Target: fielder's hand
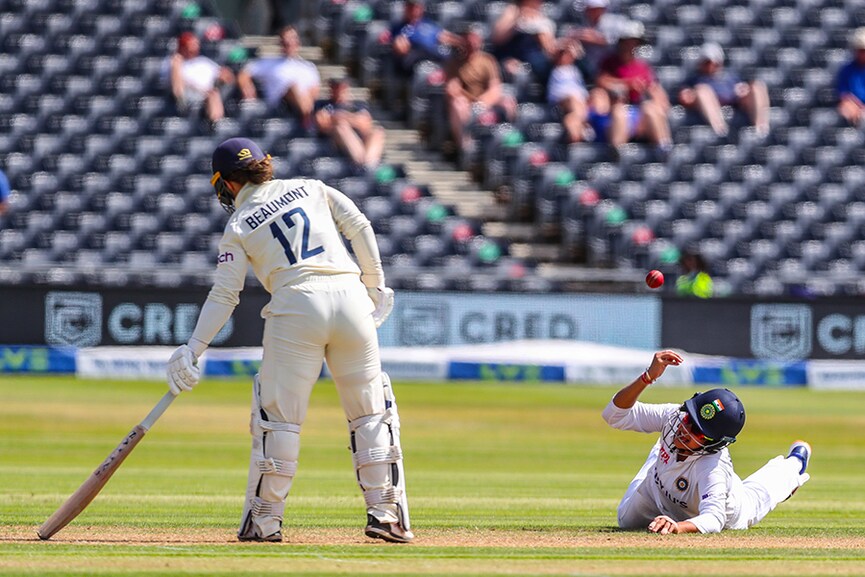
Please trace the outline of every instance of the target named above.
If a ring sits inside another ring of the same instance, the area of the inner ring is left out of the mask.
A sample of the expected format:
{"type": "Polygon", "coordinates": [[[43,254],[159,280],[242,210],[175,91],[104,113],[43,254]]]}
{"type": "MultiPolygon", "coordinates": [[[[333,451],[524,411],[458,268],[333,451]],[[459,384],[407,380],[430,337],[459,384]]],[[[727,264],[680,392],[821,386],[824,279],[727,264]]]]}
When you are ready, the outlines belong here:
{"type": "Polygon", "coordinates": [[[192,350],[187,345],[183,345],[174,351],[168,363],[167,370],[168,385],[171,392],[175,395],[177,395],[184,391],[189,391],[198,384],[200,377],[200,369],[198,366],[196,357],[192,350]]]}
{"type": "Polygon", "coordinates": [[[386,287],[382,288],[367,288],[368,295],[375,305],[375,309],[372,313],[376,328],[380,327],[390,315],[394,306],[394,292],[391,288],[386,287]]]}
{"type": "Polygon", "coordinates": [[[684,362],[684,359],[677,352],[670,350],[663,350],[655,353],[652,361],[647,371],[648,375],[652,380],[656,380],[664,373],[667,366],[677,366],[684,362]]]}
{"type": "Polygon", "coordinates": [[[679,533],[678,523],[671,518],[665,515],[658,515],[648,526],[648,530],[651,532],[658,533],[662,535],[679,533]]]}

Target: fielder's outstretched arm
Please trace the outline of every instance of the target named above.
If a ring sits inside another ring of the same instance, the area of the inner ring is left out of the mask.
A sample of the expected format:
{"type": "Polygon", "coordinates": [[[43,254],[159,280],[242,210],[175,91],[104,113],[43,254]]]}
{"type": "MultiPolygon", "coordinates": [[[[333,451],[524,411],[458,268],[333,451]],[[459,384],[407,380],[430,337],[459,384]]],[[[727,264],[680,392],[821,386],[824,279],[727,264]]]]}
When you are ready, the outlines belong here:
{"type": "Polygon", "coordinates": [[[662,376],[667,366],[672,365],[677,366],[683,362],[683,358],[676,352],[669,350],[665,350],[656,352],[650,365],[640,376],[631,383],[619,391],[612,399],[614,405],[619,408],[628,409],[633,407],[644,390],[662,376]]]}

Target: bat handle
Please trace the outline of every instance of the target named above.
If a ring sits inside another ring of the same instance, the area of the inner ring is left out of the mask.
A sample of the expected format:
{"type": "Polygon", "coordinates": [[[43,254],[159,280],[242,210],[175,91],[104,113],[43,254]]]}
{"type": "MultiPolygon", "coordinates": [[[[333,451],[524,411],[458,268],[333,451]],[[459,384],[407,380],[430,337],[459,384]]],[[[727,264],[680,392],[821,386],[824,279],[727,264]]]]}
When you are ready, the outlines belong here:
{"type": "Polygon", "coordinates": [[[169,390],[150,412],[140,423],[140,426],[147,432],[161,416],[174,400],[177,397],[169,390]]]}

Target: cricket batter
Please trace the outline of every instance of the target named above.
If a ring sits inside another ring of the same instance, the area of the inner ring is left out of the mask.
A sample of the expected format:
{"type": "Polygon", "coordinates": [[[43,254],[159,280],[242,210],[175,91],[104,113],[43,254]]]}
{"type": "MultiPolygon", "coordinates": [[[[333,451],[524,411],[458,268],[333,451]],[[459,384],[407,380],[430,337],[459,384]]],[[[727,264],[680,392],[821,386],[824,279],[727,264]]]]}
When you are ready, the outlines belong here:
{"type": "Polygon", "coordinates": [[[743,481],[735,474],[727,445],[735,441],[745,422],[745,410],[737,395],[726,389],[716,389],[697,394],[682,404],[647,404],[636,401],[640,394],[663,374],[667,366],[682,364],[683,358],[675,352],[666,350],[655,353],[652,363],[641,376],[617,393],[603,411],[603,417],[613,428],[643,432],[660,432],[661,436],[642,467],[630,484],[618,507],[618,523],[621,528],[632,529],[647,527],[649,531],[662,534],[693,533],[717,533],[724,529],[747,529],[760,521],[781,502],[787,499],[811,477],[806,472],[811,454],[811,446],[802,440],[793,443],[786,458],[779,455],[743,481]]]}
{"type": "Polygon", "coordinates": [[[297,468],[301,430],[312,390],[326,358],[346,415],[357,478],[367,506],[366,536],[404,543],[413,539],[409,520],[397,408],[389,378],[381,369],[376,329],[393,309],[393,291],[386,287],[378,248],[371,224],[347,196],[317,180],[302,179],[274,180],[271,159],[251,139],[233,138],[220,143],[212,156],[213,181],[218,200],[230,214],[220,245],[215,279],[189,342],[176,350],[168,363],[169,388],[176,394],[194,388],[201,374],[196,362],[237,306],[249,264],[272,298],[262,311],[265,322],[262,366],[254,381],[251,420],[252,447],[247,491],[238,538],[242,541],[281,541],[285,502],[297,468]],[[350,257],[341,237],[349,240],[360,266],[350,257]]]}

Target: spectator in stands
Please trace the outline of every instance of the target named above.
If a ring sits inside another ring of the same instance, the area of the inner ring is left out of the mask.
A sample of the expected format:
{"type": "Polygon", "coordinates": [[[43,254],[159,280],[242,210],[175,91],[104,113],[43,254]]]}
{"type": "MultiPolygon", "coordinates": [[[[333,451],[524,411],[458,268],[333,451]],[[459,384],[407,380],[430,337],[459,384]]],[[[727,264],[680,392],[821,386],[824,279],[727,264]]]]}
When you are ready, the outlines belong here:
{"type": "Polygon", "coordinates": [[[838,106],[839,113],[852,125],[857,126],[862,124],[865,119],[865,27],[859,27],[852,33],[850,40],[850,47],[854,57],[840,69],[837,75],[836,86],[839,101],[838,106]]]}
{"type": "Polygon", "coordinates": [[[200,41],[193,32],[184,32],[178,37],[176,51],[168,61],[168,75],[171,91],[179,111],[184,112],[188,110],[201,110],[209,121],[215,122],[224,117],[224,108],[220,85],[229,85],[234,83],[234,75],[228,67],[221,66],[209,58],[200,54],[200,41]]]}
{"type": "Polygon", "coordinates": [[[718,136],[727,136],[729,128],[722,111],[722,106],[738,106],[744,110],[760,136],[768,136],[769,126],[769,101],[768,90],[765,83],[759,80],[744,82],[735,73],[724,68],[724,51],[718,43],[708,42],[701,47],[698,67],[695,73],[686,80],[685,87],[679,93],[679,102],[687,108],[699,110],[718,136]]]}
{"type": "Polygon", "coordinates": [[[338,147],[346,153],[356,165],[369,169],[377,167],[380,163],[385,141],[385,133],[382,127],[375,124],[369,111],[363,103],[350,98],[350,89],[348,81],[343,78],[334,78],[329,81],[332,96],[320,106],[315,114],[315,123],[321,133],[330,136],[338,147]]]}
{"type": "Polygon", "coordinates": [[[621,15],[613,14],[608,11],[609,0],[584,0],[583,26],[572,32],[572,37],[581,42],[584,50],[584,56],[580,63],[581,68],[587,75],[590,81],[597,76],[601,61],[611,53],[617,44],[620,32],[628,22],[627,18],[621,15]]]}
{"type": "Polygon", "coordinates": [[[621,29],[615,52],[609,55],[601,62],[596,82],[598,86],[611,92],[624,94],[628,103],[636,105],[648,100],[654,102],[666,116],[670,106],[669,99],[665,91],[655,78],[654,71],[649,63],[636,55],[636,50],[644,41],[645,30],[641,22],[631,21],[621,29]]]}
{"type": "Polygon", "coordinates": [[[5,215],[9,208],[9,199],[11,192],[11,188],[6,174],[0,169],[0,216],[5,215]]]}
{"type": "Polygon", "coordinates": [[[393,26],[391,30],[391,40],[396,72],[402,77],[411,77],[416,64],[424,59],[439,62],[446,60],[450,47],[459,45],[460,41],[458,36],[444,29],[435,22],[425,17],[424,12],[425,7],[423,0],[406,0],[404,7],[404,13],[403,20],[393,26]]]}
{"type": "Polygon", "coordinates": [[[588,114],[588,92],[581,72],[575,64],[582,55],[582,47],[578,41],[571,39],[563,39],[560,44],[555,60],[556,65],[551,72],[547,90],[548,102],[559,111],[569,142],[578,142],[584,139],[588,114]]]}
{"type": "Polygon", "coordinates": [[[552,66],[552,60],[556,52],[556,24],[544,14],[542,8],[543,0],[515,0],[515,4],[507,6],[493,26],[491,38],[494,48],[494,54],[502,64],[505,71],[510,77],[518,77],[524,66],[528,67],[537,82],[546,85],[552,66]]]}
{"type": "Polygon", "coordinates": [[[466,150],[470,144],[464,130],[471,120],[485,114],[494,115],[494,122],[500,122],[512,118],[516,109],[515,99],[504,92],[498,63],[493,56],[483,50],[483,30],[479,25],[467,24],[461,34],[460,47],[446,64],[445,69],[446,78],[445,95],[451,134],[456,146],[462,150],[466,150]]]}
{"type": "Polygon", "coordinates": [[[260,86],[266,103],[275,109],[285,106],[299,116],[305,129],[312,128],[315,103],[320,91],[320,75],[315,65],[299,56],[301,44],[299,35],[295,28],[288,26],[280,30],[279,37],[283,56],[259,58],[248,63],[238,75],[238,83],[243,99],[252,99],[257,97],[256,82],[260,86]]]}
{"type": "Polygon", "coordinates": [[[636,56],[635,52],[644,39],[644,28],[641,22],[630,21],[621,31],[616,50],[601,62],[600,71],[590,98],[592,113],[590,119],[597,133],[616,147],[634,138],[649,140],[663,150],[668,150],[672,144],[668,115],[670,104],[666,91],[657,81],[650,63],[636,56]]]}
{"type": "Polygon", "coordinates": [[[699,253],[690,251],[684,251],[680,258],[680,264],[682,272],[676,281],[676,292],[681,296],[691,296],[701,298],[711,298],[713,295],[713,280],[707,271],[707,267],[704,259],[699,253]]]}

